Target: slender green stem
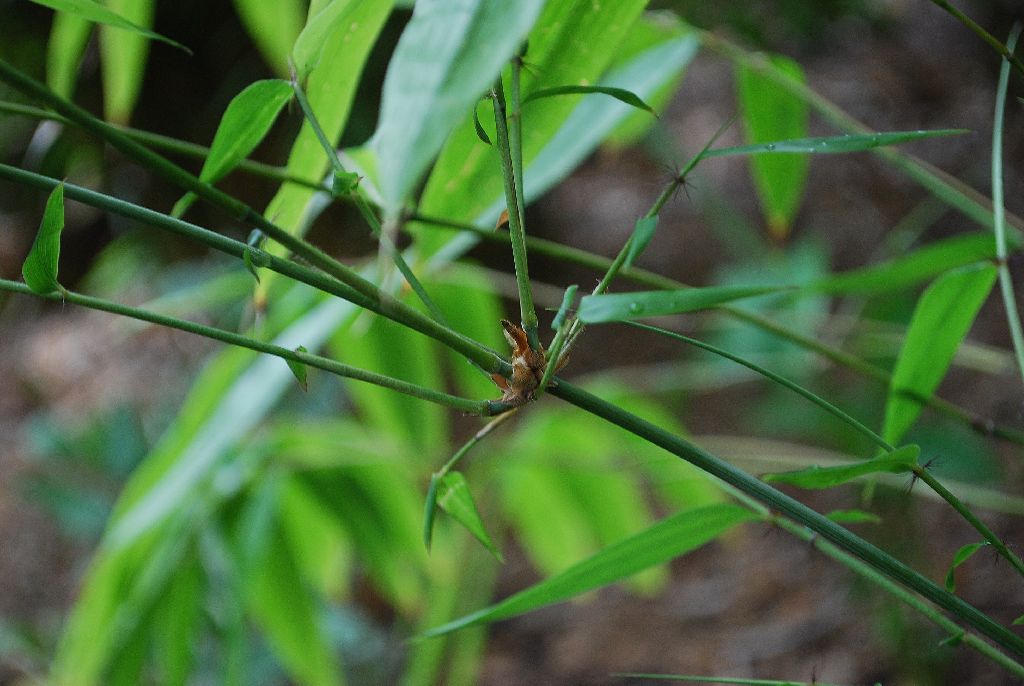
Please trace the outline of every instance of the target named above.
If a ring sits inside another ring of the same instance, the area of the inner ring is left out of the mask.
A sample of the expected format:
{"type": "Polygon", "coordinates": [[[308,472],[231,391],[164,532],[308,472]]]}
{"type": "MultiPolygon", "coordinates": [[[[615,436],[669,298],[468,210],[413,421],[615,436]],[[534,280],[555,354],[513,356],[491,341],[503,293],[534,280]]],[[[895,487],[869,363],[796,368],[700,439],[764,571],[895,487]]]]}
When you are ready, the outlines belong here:
{"type": "MultiPolygon", "coordinates": [[[[354,203],[380,244],[383,252],[389,256],[410,287],[428,310],[433,318],[440,323],[446,324],[446,320],[442,312],[430,297],[422,284],[413,272],[394,243],[389,232],[382,230],[381,224],[376,214],[355,187],[343,194],[354,203]]],[[[315,134],[331,165],[336,180],[351,174],[343,165],[334,146],[327,138],[300,84],[293,79],[292,87],[299,105],[315,134]]]]}
{"type": "MultiPolygon", "coordinates": [[[[128,127],[118,127],[118,129],[134,140],[165,151],[203,160],[209,156],[210,148],[183,140],[151,132],[128,127]]],[[[249,159],[240,161],[237,168],[242,171],[275,181],[292,183],[316,190],[327,190],[322,182],[313,181],[290,174],[280,167],[249,159]]],[[[44,109],[10,102],[0,101],[0,112],[68,124],[72,123],[68,118],[44,109]]]]}
{"type": "Polygon", "coordinates": [[[1012,39],[1007,41],[1006,46],[969,17],[945,0],[931,0],[933,4],[943,9],[963,24],[997,52],[1008,64],[1012,66],[1024,77],[1024,64],[1013,54],[1014,50],[1012,39]]]}
{"type": "Polygon", "coordinates": [[[710,454],[695,445],[652,424],[567,382],[559,380],[557,385],[550,388],[550,393],[584,410],[615,424],[660,447],[742,491],[765,505],[807,527],[906,587],[911,589],[970,625],[1016,655],[1024,656],[1024,640],[1014,634],[968,603],[941,588],[903,563],[794,499],[710,454]]]}
{"type": "MultiPolygon", "coordinates": [[[[442,325],[415,309],[374,288],[370,289],[369,295],[323,272],[273,255],[182,220],[68,183],[64,187],[65,197],[135,220],[147,225],[179,234],[240,259],[248,252],[252,263],[341,298],[414,329],[440,342],[476,363],[489,372],[507,375],[511,373],[511,366],[495,353],[476,341],[442,325]]],[[[22,170],[16,167],[0,164],[0,178],[49,191],[59,184],[59,180],[22,170]]]]}
{"type": "Polygon", "coordinates": [[[994,120],[992,150],[992,190],[995,240],[998,263],[1000,288],[1019,370],[1024,380],[1024,336],[1013,286],[1007,262],[1008,254],[1005,221],[1005,209],[1003,197],[1003,146],[1002,141],[1004,112],[1010,65],[1010,59],[1020,34],[1019,22],[1012,30],[1007,42],[1008,53],[1002,63],[997,91],[994,120]]]}
{"type": "MultiPolygon", "coordinates": [[[[717,347],[687,336],[661,328],[635,322],[622,322],[636,328],[649,331],[684,342],[740,364],[798,394],[855,429],[886,452],[893,452],[896,448],[875,432],[836,406],[809,390],[792,381],[741,357],[717,347]]],[[[924,467],[917,465],[913,473],[919,478],[944,500],[987,540],[1018,572],[1024,575],[1024,563],[977,517],[952,493],[947,489],[924,467]]]]}
{"type": "Polygon", "coordinates": [[[521,322],[531,347],[536,350],[540,348],[538,333],[538,321],[534,306],[528,271],[525,231],[522,221],[523,213],[519,205],[517,185],[522,182],[515,174],[511,154],[504,89],[500,76],[493,91],[496,132],[496,145],[502,165],[506,202],[508,210],[509,230],[520,302],[521,322]]]}
{"type": "Polygon", "coordinates": [[[517,206],[521,225],[525,236],[525,178],[523,160],[521,74],[523,64],[521,54],[511,59],[510,78],[510,99],[508,105],[508,132],[509,148],[516,194],[517,206]]]}
{"type": "Polygon", "coordinates": [[[62,301],[88,308],[107,312],[183,331],[236,346],[268,354],[329,372],[338,376],[365,382],[386,388],[430,402],[473,414],[488,415],[489,401],[479,401],[455,396],[384,375],[354,367],[316,354],[290,349],[217,328],[69,291],[44,295],[36,294],[25,284],[0,278],[0,290],[35,296],[51,300],[62,301]]]}
{"type": "Polygon", "coordinates": [[[439,479],[449,473],[470,451],[474,447],[491,433],[499,426],[516,414],[518,407],[511,410],[500,414],[493,418],[479,430],[465,443],[456,452],[441,468],[434,473],[434,478],[439,479]]]}

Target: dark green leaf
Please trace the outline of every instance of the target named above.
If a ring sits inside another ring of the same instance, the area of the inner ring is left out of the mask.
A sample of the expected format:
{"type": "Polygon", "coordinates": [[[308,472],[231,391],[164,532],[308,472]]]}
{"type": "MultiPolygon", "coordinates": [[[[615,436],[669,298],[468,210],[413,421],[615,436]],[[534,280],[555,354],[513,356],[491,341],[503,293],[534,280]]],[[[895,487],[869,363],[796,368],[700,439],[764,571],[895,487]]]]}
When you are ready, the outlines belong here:
{"type": "Polygon", "coordinates": [[[259,276],[251,248],[247,246],[243,251],[243,261],[246,268],[252,275],[258,284],[260,281],[260,276],[259,276]]]}
{"type": "Polygon", "coordinates": [[[431,478],[426,497],[424,511],[423,537],[425,547],[429,550],[431,546],[437,505],[437,493],[439,485],[439,479],[436,473],[431,478]]]}
{"type": "Polygon", "coordinates": [[[827,514],[828,519],[838,523],[882,523],[882,518],[872,513],[856,509],[844,509],[842,510],[835,510],[827,514]]]}
{"type": "MultiPolygon", "coordinates": [[[[208,155],[200,174],[200,180],[215,184],[250,154],[266,135],[280,111],[293,95],[292,84],[282,80],[260,80],[249,85],[231,100],[222,117],[208,155]]],[[[172,216],[181,216],[193,202],[196,196],[189,192],[172,209],[172,216]]]]}
{"type": "Polygon", "coordinates": [[[810,489],[818,489],[829,488],[869,474],[878,473],[905,473],[911,471],[916,464],[920,451],[917,445],[906,445],[892,452],[870,460],[843,466],[821,468],[816,466],[807,469],[789,472],[764,474],[762,478],[767,482],[784,483],[810,489]]]}
{"type": "Polygon", "coordinates": [[[966,129],[939,129],[865,134],[854,134],[826,137],[817,137],[782,140],[709,150],[702,156],[706,158],[768,153],[785,154],[817,154],[858,152],[920,139],[971,133],[966,129]]]}
{"type": "Polygon", "coordinates": [[[628,252],[624,264],[625,268],[633,265],[635,261],[643,252],[652,239],[656,230],[659,217],[657,215],[649,217],[643,217],[636,222],[634,231],[629,242],[628,252]]]}
{"type": "Polygon", "coordinates": [[[474,129],[478,138],[486,145],[492,145],[490,138],[480,122],[478,110],[479,100],[473,109],[473,119],[474,129]]]}
{"type": "Polygon", "coordinates": [[[759,518],[756,513],[733,504],[719,504],[685,511],[669,517],[638,534],[604,549],[595,555],[555,575],[496,604],[425,632],[423,638],[443,635],[466,627],[498,620],[525,613],[541,607],[557,603],[628,577],[649,567],[669,561],[710,541],[736,525],[759,518]]]}
{"type": "Polygon", "coordinates": [[[954,592],[956,587],[955,574],[956,568],[960,566],[976,553],[980,549],[989,545],[987,541],[963,545],[955,554],[952,562],[947,572],[945,579],[945,587],[950,593],[954,592]]]}
{"type": "Polygon", "coordinates": [[[168,38],[135,24],[93,0],[32,0],[32,2],[45,6],[60,12],[65,12],[82,18],[92,22],[108,25],[116,28],[133,31],[149,38],[161,41],[182,50],[191,55],[191,51],[186,47],[168,38]]]}
{"type": "MultiPolygon", "coordinates": [[[[756,68],[740,66],[737,73],[738,98],[747,142],[756,144],[806,136],[809,106],[806,101],[782,88],[756,68]]],[[[760,154],[752,157],[750,161],[752,175],[769,229],[776,238],[783,238],[787,236],[800,204],[807,174],[808,159],[803,156],[788,157],[760,154]]],[[[804,80],[802,67],[790,59],[774,55],[766,58],[772,67],[799,81],[804,80]]]]}
{"type": "Polygon", "coordinates": [[[566,319],[572,307],[578,288],[577,284],[573,284],[568,287],[564,293],[562,302],[552,321],[551,326],[552,330],[558,331],[562,326],[566,319]]]}
{"type": "Polygon", "coordinates": [[[523,0],[509,3],[478,0],[457,3],[430,0],[416,3],[411,20],[407,23],[389,64],[384,82],[378,128],[374,136],[383,201],[387,212],[394,213],[399,210],[453,129],[495,79],[533,25],[543,5],[542,0],[523,0]]]}
{"type": "MultiPolygon", "coordinates": [[[[308,370],[305,364],[287,358],[285,361],[298,382],[303,391],[308,391],[308,381],[307,374],[308,370]]],[[[305,347],[300,345],[294,351],[304,353],[309,352],[305,347]]]]}
{"type": "Polygon", "coordinates": [[[925,290],[918,302],[910,322],[905,340],[895,366],[886,407],[883,436],[890,443],[897,443],[914,423],[921,412],[921,403],[915,396],[928,397],[933,393],[944,376],[956,352],[971,326],[979,309],[987,297],[997,276],[997,267],[986,263],[962,268],[944,274],[925,290]]]}
{"type": "Polygon", "coordinates": [[[616,294],[590,295],[582,298],[578,316],[583,322],[598,323],[691,312],[709,308],[726,302],[789,290],[784,287],[742,286],[724,286],[720,287],[694,288],[665,291],[646,291],[616,294]]]}
{"type": "MultiPolygon", "coordinates": [[[[954,268],[993,258],[996,254],[995,243],[990,232],[975,232],[938,241],[918,249],[904,256],[883,263],[833,275],[809,284],[808,289],[831,294],[872,294],[903,289],[954,268]]],[[[1020,238],[1015,232],[1007,236],[1014,249],[1020,246],[1020,238]]]]}
{"type": "Polygon", "coordinates": [[[495,556],[499,561],[503,561],[502,555],[493,542],[485,528],[468,487],[465,477],[459,472],[449,472],[438,481],[436,502],[439,507],[451,516],[463,526],[495,556]]]}
{"type": "Polygon", "coordinates": [[[61,233],[64,227],[63,184],[58,184],[48,198],[38,233],[22,268],[22,272],[25,282],[34,293],[45,294],[64,290],[57,280],[61,233]]]}
{"type": "Polygon", "coordinates": [[[634,93],[623,88],[595,85],[571,85],[555,87],[544,88],[533,91],[527,97],[523,99],[523,103],[554,96],[572,94],[587,94],[598,93],[610,96],[630,106],[655,114],[654,110],[638,96],[634,93]]]}
{"type": "Polygon", "coordinates": [[[939,644],[940,646],[949,647],[955,647],[961,644],[965,635],[965,631],[960,631],[942,640],[939,644]]]}

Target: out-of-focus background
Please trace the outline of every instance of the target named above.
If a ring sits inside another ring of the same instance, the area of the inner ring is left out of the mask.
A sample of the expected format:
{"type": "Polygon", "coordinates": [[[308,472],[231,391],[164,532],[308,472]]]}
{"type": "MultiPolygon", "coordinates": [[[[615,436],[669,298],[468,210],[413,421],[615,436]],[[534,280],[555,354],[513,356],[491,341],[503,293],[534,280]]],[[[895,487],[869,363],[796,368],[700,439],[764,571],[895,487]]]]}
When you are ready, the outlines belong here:
{"type": "MultiPolygon", "coordinates": [[[[652,596],[619,587],[491,626],[478,682],[486,684],[642,684],[610,672],[636,671],[886,684],[1009,684],[1010,679],[970,650],[940,647],[940,632],[792,537],[763,527],[744,529],[671,565],[670,579],[652,596]]],[[[185,334],[124,324],[107,315],[21,297],[0,298],[0,683],[18,683],[43,674],[119,489],[171,421],[214,344],[185,334]]],[[[714,3],[682,1],[654,4],[748,48],[783,54],[803,65],[809,86],[876,131],[965,127],[970,135],[913,143],[907,149],[985,194],[990,192],[989,154],[998,57],[960,24],[926,0],[714,3]]],[[[865,154],[815,157],[793,233],[781,244],[768,238],[745,157],[706,162],[661,215],[659,230],[640,266],[692,284],[778,281],[859,266],[900,252],[901,241],[945,237],[975,227],[882,160],[865,154]]],[[[802,446],[845,453],[851,437],[800,400],[721,363],[659,341],[594,327],[574,354],[566,375],[584,379],[614,370],[631,391],[645,393],[701,444],[757,473],[802,446]]],[[[527,211],[530,233],[614,256],[669,177],[738,110],[733,67],[711,51],[700,52],[664,114],[639,145],[602,149],[527,211]]],[[[193,49],[194,55],[153,47],[131,126],[208,145],[226,104],[245,84],[274,75],[231,3],[157,2],[154,27],[193,49]]],[[[183,239],[140,232],[128,222],[71,202],[61,258],[62,282],[70,288],[116,294],[137,303],[179,292],[224,264],[183,239]]],[[[0,113],[0,159],[167,212],[179,192],[81,132],[0,113]]],[[[940,395],[1001,424],[1024,428],[1024,398],[1012,363],[1005,317],[994,297],[983,311],[940,395]]],[[[909,481],[875,491],[870,506],[888,525],[857,531],[940,581],[953,552],[976,537],[947,507],[918,495],[909,481]]],[[[1021,451],[927,413],[912,434],[943,476],[1019,496],[1024,472],[1021,451]]],[[[802,323],[861,356],[889,365],[918,292],[910,291],[864,302],[803,301],[802,323]]],[[[392,606],[357,573],[344,607],[359,638],[344,645],[352,683],[395,683],[405,636],[392,606]]],[[[826,368],[804,354],[782,349],[770,360],[870,424],[878,425],[886,390],[847,372],[826,368]]],[[[0,1],[0,55],[41,77],[53,13],[29,2],[0,1]]],[[[0,183],[0,276],[15,279],[34,236],[44,197],[9,183],[0,183]]],[[[981,554],[963,574],[958,593],[1007,623],[1021,613],[1024,591],[998,558],[981,554]]],[[[374,129],[384,68],[410,11],[397,10],[371,56],[342,146],[361,143],[374,129]]],[[[318,220],[310,236],[333,253],[354,260],[374,249],[351,208],[333,207],[318,220]]],[[[1013,96],[1007,108],[1004,172],[1008,210],[1024,214],[1024,112],[1013,96]]],[[[591,285],[599,274],[537,256],[530,261],[541,305],[556,308],[565,284],[591,285]]],[[[536,565],[513,536],[506,539],[495,594],[502,597],[540,578],[536,565]]],[[[963,10],[1000,39],[1023,14],[1019,2],[960,2],[963,10]]],[[[96,38],[85,49],[74,100],[93,112],[103,111],[96,38]]],[[[253,157],[281,164],[302,115],[288,111],[253,157]]],[[[286,413],[318,415],[342,404],[340,386],[324,392],[289,395],[282,405],[286,413]]],[[[220,187],[257,207],[265,206],[275,182],[236,172],[220,187]]],[[[492,280],[501,295],[515,296],[506,248],[487,244],[471,255],[495,271],[492,280]]],[[[851,488],[799,496],[818,510],[862,506],[863,491],[851,488]]],[[[994,530],[1011,543],[1024,541],[1023,513],[981,511],[994,530]]],[[[707,329],[716,340],[739,351],[759,344],[733,323],[717,322],[707,329]]],[[[218,211],[198,204],[188,216],[195,223],[242,236],[218,211]]],[[[246,298],[239,292],[235,304],[209,303],[215,322],[246,320],[246,298]]],[[[258,683],[285,683],[280,671],[261,664],[258,683]]],[[[724,146],[743,142],[736,125],[720,139],[724,146]]],[[[835,131],[813,116],[810,131],[824,135],[835,131]]],[[[474,430],[471,421],[455,418],[459,438],[474,430]]],[[[1018,283],[1024,274],[1016,257],[1010,263],[1018,283]]],[[[255,649],[255,663],[273,662],[255,649]]],[[[209,674],[189,683],[216,683],[209,674]]]]}

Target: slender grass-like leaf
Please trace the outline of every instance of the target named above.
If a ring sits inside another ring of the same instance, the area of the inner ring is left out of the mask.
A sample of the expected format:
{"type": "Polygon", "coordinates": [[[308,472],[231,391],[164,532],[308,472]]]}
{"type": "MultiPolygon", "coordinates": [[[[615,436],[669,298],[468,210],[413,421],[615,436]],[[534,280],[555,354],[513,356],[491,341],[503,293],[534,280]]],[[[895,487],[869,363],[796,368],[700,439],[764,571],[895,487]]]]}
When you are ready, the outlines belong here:
{"type": "MultiPolygon", "coordinates": [[[[958,267],[995,258],[996,248],[989,233],[975,232],[937,241],[922,247],[905,255],[886,262],[829,276],[805,286],[809,290],[838,295],[858,294],[869,295],[900,290],[958,267]]],[[[1020,248],[1020,240],[1016,235],[1011,235],[1013,249],[1020,248]]]]}
{"type": "Polygon", "coordinates": [[[891,145],[928,138],[967,134],[972,132],[966,129],[939,129],[863,134],[849,134],[836,136],[803,138],[779,140],[708,150],[702,158],[708,158],[755,154],[833,154],[858,152],[891,145]]]}
{"type": "MultiPolygon", "coordinates": [[[[807,132],[809,107],[805,101],[778,87],[758,71],[741,65],[736,70],[738,97],[746,139],[750,144],[804,137],[807,132]]],[[[750,159],[751,171],[769,230],[779,240],[787,236],[802,199],[809,160],[804,156],[784,156],[757,154],[750,159]]],[[[804,80],[803,70],[796,62],[782,56],[772,55],[767,58],[774,68],[801,82],[804,80]]]]}
{"type": "MultiPolygon", "coordinates": [[[[264,138],[283,107],[290,101],[293,93],[291,85],[286,81],[273,79],[257,81],[249,85],[231,100],[222,117],[200,174],[200,179],[210,183],[215,183],[224,177],[252,152],[264,138]]],[[[188,193],[175,204],[171,216],[180,217],[196,199],[195,193],[188,193]]]]}
{"type": "Polygon", "coordinates": [[[285,77],[289,74],[288,56],[304,25],[307,3],[303,0],[275,0],[271,3],[264,0],[234,0],[234,5],[237,13],[248,33],[265,60],[278,76],[285,77]]]}
{"type": "Polygon", "coordinates": [[[629,240],[629,249],[623,267],[627,268],[633,265],[635,261],[643,252],[652,239],[655,233],[659,219],[658,215],[643,217],[636,222],[634,231],[629,240]]]}
{"type": "Polygon", "coordinates": [[[917,445],[906,445],[892,452],[870,460],[849,465],[823,468],[815,466],[807,469],[790,472],[764,474],[762,478],[767,482],[783,483],[810,489],[822,489],[836,486],[865,475],[879,473],[905,473],[913,470],[921,450],[917,445]]]}
{"type": "Polygon", "coordinates": [[[49,195],[37,235],[22,268],[22,272],[25,282],[33,292],[44,294],[64,290],[57,280],[61,233],[64,227],[64,207],[63,184],[59,184],[49,195]]]}
{"type": "Polygon", "coordinates": [[[456,4],[442,0],[422,0],[414,6],[413,17],[405,28],[389,64],[383,88],[380,118],[374,141],[378,156],[381,190],[387,212],[394,214],[398,211],[458,121],[464,117],[514,54],[537,18],[543,3],[539,0],[505,3],[471,0],[456,4]]]}
{"type": "Polygon", "coordinates": [[[986,541],[963,545],[955,554],[952,562],[947,572],[945,579],[945,587],[950,593],[955,592],[956,586],[955,570],[977,552],[984,547],[991,545],[986,541]]]}
{"type": "Polygon", "coordinates": [[[587,94],[600,93],[614,98],[630,106],[655,114],[653,109],[636,94],[624,88],[596,85],[571,85],[537,89],[522,100],[524,104],[535,100],[562,95],[587,94]]]}
{"type": "MultiPolygon", "coordinates": [[[[611,676],[628,678],[697,683],[724,684],[738,686],[842,686],[837,684],[821,682],[816,680],[812,682],[785,680],[725,677],[713,676],[683,675],[652,673],[615,673],[611,676]]],[[[877,683],[873,686],[882,686],[877,683]]]]}
{"type": "Polygon", "coordinates": [[[468,484],[461,472],[453,471],[446,474],[438,480],[436,501],[438,506],[456,520],[464,527],[500,561],[503,561],[503,557],[486,530],[485,526],[470,492],[468,484]]]}
{"type": "Polygon", "coordinates": [[[586,296],[582,298],[578,314],[580,320],[587,323],[598,323],[628,320],[638,318],[676,314],[696,311],[709,308],[726,302],[790,290],[783,287],[743,286],[722,286],[660,291],[647,291],[586,296]]]}
{"type": "Polygon", "coordinates": [[[54,18],[47,46],[46,67],[46,81],[50,88],[63,97],[72,99],[77,78],[79,65],[84,53],[92,28],[92,23],[76,15],[58,11],[54,18]]]}
{"type": "MultiPolygon", "coordinates": [[[[137,101],[144,78],[150,43],[146,36],[136,32],[122,30],[109,24],[99,27],[99,41],[103,87],[104,110],[107,120],[121,124],[127,124],[137,101]]],[[[155,0],[107,0],[106,8],[147,29],[153,22],[155,0]]]]}
{"type": "Polygon", "coordinates": [[[423,538],[425,547],[430,550],[433,538],[434,524],[436,519],[437,503],[437,497],[440,479],[439,475],[435,474],[431,477],[425,500],[423,524],[423,538]]]}
{"type": "Polygon", "coordinates": [[[496,604],[425,632],[423,638],[438,636],[470,626],[499,620],[563,601],[586,592],[626,578],[649,567],[666,562],[707,543],[738,524],[758,519],[759,515],[745,508],[730,504],[718,504],[686,511],[668,517],[635,536],[610,546],[559,574],[555,575],[496,604]]]}
{"type": "Polygon", "coordinates": [[[997,267],[986,263],[956,269],[941,276],[924,292],[918,302],[908,327],[907,334],[894,369],[886,407],[882,436],[892,444],[898,443],[920,414],[922,404],[915,396],[931,396],[944,377],[956,351],[965,337],[996,279],[997,267]]]}
{"type": "Polygon", "coordinates": [[[177,48],[191,55],[191,51],[183,45],[148,29],[137,25],[101,4],[92,0],[31,0],[31,1],[58,11],[68,13],[82,18],[90,22],[102,24],[137,33],[148,38],[160,41],[177,48]]]}

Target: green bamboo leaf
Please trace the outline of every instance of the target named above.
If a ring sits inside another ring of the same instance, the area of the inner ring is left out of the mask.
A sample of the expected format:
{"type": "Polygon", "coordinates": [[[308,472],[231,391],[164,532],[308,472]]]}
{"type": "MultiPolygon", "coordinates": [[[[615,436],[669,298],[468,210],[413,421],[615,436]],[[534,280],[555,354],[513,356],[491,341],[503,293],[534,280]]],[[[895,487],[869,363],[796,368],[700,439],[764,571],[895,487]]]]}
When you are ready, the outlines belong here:
{"type": "Polygon", "coordinates": [[[511,3],[470,0],[456,4],[441,0],[421,0],[414,5],[413,17],[405,28],[389,64],[383,87],[379,125],[374,137],[384,203],[389,214],[399,211],[408,196],[453,129],[496,78],[505,64],[515,53],[536,19],[544,3],[540,0],[527,0],[511,3]]]}
{"type": "Polygon", "coordinates": [[[856,509],[844,509],[831,511],[826,516],[832,521],[838,523],[882,523],[882,518],[872,513],[856,509]]]}
{"type": "Polygon", "coordinates": [[[77,80],[78,68],[92,29],[92,24],[78,16],[59,11],[54,18],[47,46],[46,71],[46,81],[52,90],[66,99],[73,100],[74,87],[77,80]]]}
{"type": "Polygon", "coordinates": [[[425,502],[424,513],[423,534],[424,544],[428,551],[431,548],[434,524],[436,517],[438,488],[440,479],[436,473],[431,478],[428,488],[425,502]]]}
{"type": "MultiPolygon", "coordinates": [[[[301,83],[319,65],[326,49],[335,40],[349,31],[352,22],[357,20],[353,13],[359,3],[352,0],[336,0],[322,4],[317,12],[315,5],[310,8],[310,17],[294,42],[290,55],[296,71],[296,77],[301,83]]],[[[389,13],[391,3],[383,3],[389,13]]]]}
{"type": "MultiPolygon", "coordinates": [[[[303,391],[308,391],[308,370],[306,365],[300,362],[286,359],[285,361],[298,382],[303,391]]],[[[305,347],[300,345],[294,351],[304,353],[309,351],[305,347]]]]}
{"type": "Polygon", "coordinates": [[[562,95],[575,94],[589,94],[598,93],[610,96],[630,106],[655,114],[654,110],[638,96],[627,89],[600,85],[570,85],[537,89],[523,99],[523,103],[529,102],[544,98],[562,95]]]}
{"type": "Polygon", "coordinates": [[[478,110],[479,100],[473,110],[473,120],[475,132],[480,141],[489,146],[492,145],[491,139],[485,130],[480,120],[478,110]]]}
{"type": "Polygon", "coordinates": [[[685,511],[664,519],[638,534],[604,549],[595,555],[555,575],[496,604],[425,632],[421,638],[437,637],[470,626],[496,621],[560,602],[628,577],[649,567],[666,562],[702,546],[738,524],[758,519],[759,515],[745,508],[731,504],[720,504],[685,511]]]}
{"type": "Polygon", "coordinates": [[[160,683],[170,686],[183,686],[187,683],[195,658],[195,644],[205,598],[206,580],[196,555],[193,553],[179,565],[165,592],[161,594],[152,624],[160,629],[153,632],[153,640],[156,648],[153,652],[160,670],[160,683]]]}
{"type": "Polygon", "coordinates": [[[905,473],[911,471],[917,463],[920,449],[917,445],[908,445],[873,459],[848,465],[821,468],[816,466],[807,469],[788,472],[763,474],[763,481],[789,484],[804,488],[817,489],[831,488],[862,476],[877,473],[905,473]]]}
{"type": "Polygon", "coordinates": [[[709,308],[726,302],[789,290],[783,287],[745,286],[723,286],[717,287],[694,288],[665,291],[648,291],[586,296],[582,298],[578,314],[580,320],[589,323],[600,323],[691,312],[709,308]]]}
{"type": "Polygon", "coordinates": [[[60,239],[64,224],[63,184],[59,184],[51,193],[47,201],[37,235],[22,268],[22,273],[26,284],[36,293],[45,294],[64,290],[57,280],[60,249],[60,239]]]}
{"type": "Polygon", "coordinates": [[[954,592],[956,587],[955,572],[956,568],[963,564],[979,550],[984,547],[989,545],[989,541],[983,541],[962,546],[955,554],[952,562],[947,572],[945,579],[945,587],[950,593],[954,592]]]}
{"type": "MultiPolygon", "coordinates": [[[[994,258],[996,253],[995,244],[989,232],[974,232],[934,242],[901,257],[882,263],[829,276],[806,285],[806,289],[837,295],[858,294],[866,295],[901,290],[955,268],[994,258]]],[[[1017,234],[1009,234],[1013,249],[1020,248],[1021,240],[1017,234]]]]}
{"type": "MultiPolygon", "coordinates": [[[[274,79],[257,81],[249,85],[231,100],[222,117],[200,174],[200,180],[213,184],[223,178],[240,162],[247,157],[264,138],[283,107],[290,101],[293,91],[290,82],[274,79]]],[[[196,199],[195,193],[188,193],[177,202],[172,211],[173,216],[180,217],[196,199]]]]}
{"type": "Polygon", "coordinates": [[[45,6],[60,12],[71,14],[82,18],[90,22],[97,23],[137,33],[148,38],[160,41],[177,48],[191,55],[191,50],[179,43],[134,23],[103,5],[93,0],[30,0],[37,4],[45,6]]]}
{"type": "MultiPolygon", "coordinates": [[[[738,96],[747,142],[758,143],[804,137],[807,133],[808,121],[808,104],[803,100],[778,87],[774,82],[756,70],[741,66],[736,70],[738,96]]],[[[809,160],[803,156],[783,156],[759,154],[750,158],[751,171],[769,229],[773,236],[780,239],[788,235],[802,198],[809,160]]],[[[801,82],[804,80],[802,67],[790,59],[774,55],[767,58],[774,68],[801,82]]]]}
{"type": "Polygon", "coordinates": [[[562,302],[552,321],[551,326],[552,330],[557,331],[561,328],[567,317],[572,307],[578,289],[578,285],[574,284],[568,287],[564,293],[562,302]]]}
{"type": "Polygon", "coordinates": [[[436,502],[438,506],[462,525],[500,561],[503,562],[503,557],[486,530],[471,494],[466,479],[460,472],[454,471],[443,476],[438,482],[436,502]]]}
{"type": "MultiPolygon", "coordinates": [[[[103,83],[104,111],[107,120],[121,124],[127,124],[139,95],[143,81],[149,49],[149,41],[147,37],[136,32],[120,30],[112,25],[100,26],[99,37],[103,83]]],[[[138,25],[147,28],[152,24],[154,12],[154,0],[106,0],[106,7],[138,25]]]]}
{"type": "Polygon", "coordinates": [[[1012,624],[1015,625],[1024,625],[1024,615],[1022,615],[1013,620],[1012,624]]]}
{"type": "Polygon", "coordinates": [[[280,77],[286,77],[289,72],[288,56],[305,23],[306,3],[302,0],[276,0],[270,3],[263,0],[234,0],[235,9],[251,38],[266,61],[280,77]]]}
{"type": "Polygon", "coordinates": [[[634,264],[635,260],[641,255],[653,238],[655,232],[657,227],[659,217],[657,215],[650,217],[643,217],[636,222],[634,230],[629,241],[629,249],[624,263],[624,267],[628,267],[634,264]]]}
{"type": "Polygon", "coordinates": [[[925,290],[918,302],[909,324],[906,337],[895,366],[886,406],[883,436],[889,443],[897,443],[915,422],[921,411],[921,405],[915,396],[930,396],[944,377],[954,356],[991,289],[997,276],[997,267],[984,263],[954,270],[942,275],[925,290]]]}
{"type": "Polygon", "coordinates": [[[708,150],[701,158],[724,157],[728,156],[772,153],[779,154],[833,154],[858,152],[901,143],[928,138],[949,136],[970,133],[968,129],[938,129],[864,134],[848,134],[836,136],[789,139],[708,150]]]}

